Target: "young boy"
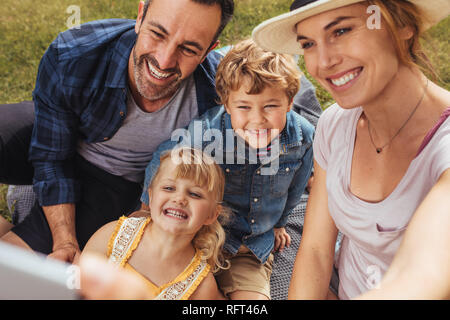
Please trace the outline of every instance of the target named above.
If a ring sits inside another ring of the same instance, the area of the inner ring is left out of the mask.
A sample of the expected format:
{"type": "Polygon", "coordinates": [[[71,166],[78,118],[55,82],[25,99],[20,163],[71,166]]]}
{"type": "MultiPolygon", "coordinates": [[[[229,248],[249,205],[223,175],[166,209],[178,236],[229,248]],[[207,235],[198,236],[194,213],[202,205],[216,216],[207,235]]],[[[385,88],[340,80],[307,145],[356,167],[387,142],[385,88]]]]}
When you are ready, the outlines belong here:
{"type": "MultiPolygon", "coordinates": [[[[147,169],[144,190],[146,190],[159,164],[159,155],[166,150],[171,149],[176,145],[192,145],[210,154],[223,169],[225,174],[225,187],[224,204],[235,212],[231,222],[224,226],[226,237],[224,248],[232,267],[216,274],[216,279],[222,292],[231,299],[270,299],[270,278],[273,259],[272,250],[282,249],[290,244],[290,237],[285,230],[288,214],[298,203],[310,177],[313,163],[312,146],[314,127],[305,119],[291,110],[293,98],[299,89],[301,76],[292,57],[265,51],[256,46],[251,40],[244,40],[232,48],[219,65],[216,76],[216,89],[223,105],[208,111],[198,119],[192,121],[186,130],[176,130],[172,135],[172,139],[160,145],[147,169]]],[[[144,192],[141,199],[144,204],[148,204],[148,195],[144,192]]]]}

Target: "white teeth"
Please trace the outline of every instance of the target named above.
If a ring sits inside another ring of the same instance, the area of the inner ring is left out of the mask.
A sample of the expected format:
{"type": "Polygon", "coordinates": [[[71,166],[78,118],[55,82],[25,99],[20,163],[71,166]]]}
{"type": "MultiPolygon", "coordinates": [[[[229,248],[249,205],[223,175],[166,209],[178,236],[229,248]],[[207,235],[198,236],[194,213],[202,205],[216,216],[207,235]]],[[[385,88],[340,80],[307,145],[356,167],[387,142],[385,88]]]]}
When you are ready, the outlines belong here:
{"type": "Polygon", "coordinates": [[[360,70],[359,70],[349,74],[337,79],[330,79],[333,84],[337,86],[342,86],[344,85],[358,76],[360,72],[360,70]]]}
{"type": "Polygon", "coordinates": [[[173,73],[164,73],[160,72],[153,67],[150,62],[147,61],[147,62],[149,69],[154,77],[158,79],[163,79],[168,77],[173,73]]]}
{"type": "Polygon", "coordinates": [[[268,129],[258,129],[254,130],[245,130],[249,133],[255,135],[262,135],[267,133],[268,131],[268,129]]]}
{"type": "Polygon", "coordinates": [[[169,216],[171,216],[182,219],[186,219],[187,217],[186,215],[176,210],[167,209],[166,211],[165,209],[165,214],[169,216]]]}

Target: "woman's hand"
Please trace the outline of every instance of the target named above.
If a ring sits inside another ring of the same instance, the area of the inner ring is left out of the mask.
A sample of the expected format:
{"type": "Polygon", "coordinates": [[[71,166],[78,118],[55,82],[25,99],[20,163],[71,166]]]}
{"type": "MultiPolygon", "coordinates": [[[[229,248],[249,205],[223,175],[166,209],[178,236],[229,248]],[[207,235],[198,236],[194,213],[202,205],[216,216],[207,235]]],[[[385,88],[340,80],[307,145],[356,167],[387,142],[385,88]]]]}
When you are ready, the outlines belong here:
{"type": "Polygon", "coordinates": [[[108,263],[106,259],[97,255],[91,253],[87,253],[82,256],[79,264],[80,268],[81,294],[84,299],[101,300],[118,300],[120,299],[133,300],[152,299],[151,295],[146,286],[137,275],[132,273],[125,269],[118,268],[108,263]]]}

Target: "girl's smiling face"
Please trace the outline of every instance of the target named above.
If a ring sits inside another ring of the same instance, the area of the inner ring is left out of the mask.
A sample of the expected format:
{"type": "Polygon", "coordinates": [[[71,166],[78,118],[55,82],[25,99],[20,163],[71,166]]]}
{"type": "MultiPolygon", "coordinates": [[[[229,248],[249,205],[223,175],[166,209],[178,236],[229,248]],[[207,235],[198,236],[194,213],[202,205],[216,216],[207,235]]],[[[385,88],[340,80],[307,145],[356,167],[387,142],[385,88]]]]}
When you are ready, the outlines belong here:
{"type": "Polygon", "coordinates": [[[304,20],[296,25],[298,43],[304,50],[305,65],[308,71],[333,97],[340,106],[346,108],[357,107],[368,103],[382,92],[399,71],[399,61],[392,38],[383,20],[381,20],[381,28],[369,29],[366,22],[370,16],[366,13],[367,5],[358,3],[322,13],[304,20]]]}
{"type": "Polygon", "coordinates": [[[161,163],[161,167],[157,177],[149,190],[151,216],[154,224],[169,233],[176,234],[190,235],[194,236],[201,227],[213,223],[216,219],[219,212],[217,200],[212,192],[208,191],[206,187],[197,185],[192,179],[180,178],[176,178],[176,166],[169,158],[161,163]]]}

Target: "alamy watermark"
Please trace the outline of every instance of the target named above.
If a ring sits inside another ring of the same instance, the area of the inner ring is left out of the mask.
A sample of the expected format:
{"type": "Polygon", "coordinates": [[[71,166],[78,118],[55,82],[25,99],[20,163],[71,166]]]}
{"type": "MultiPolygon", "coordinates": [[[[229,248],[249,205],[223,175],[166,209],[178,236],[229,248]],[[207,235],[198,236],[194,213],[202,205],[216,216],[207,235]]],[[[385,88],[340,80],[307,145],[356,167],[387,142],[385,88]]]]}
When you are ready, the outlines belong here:
{"type": "Polygon", "coordinates": [[[203,125],[201,121],[194,121],[191,131],[186,129],[177,129],[172,132],[171,141],[177,142],[177,146],[173,149],[171,154],[172,160],[175,164],[184,163],[189,163],[193,160],[188,156],[184,157],[179,155],[175,150],[184,147],[194,148],[202,151],[207,156],[211,158],[218,164],[262,164],[260,175],[273,175],[277,173],[279,168],[280,143],[279,136],[279,131],[274,129],[269,131],[276,137],[270,141],[270,146],[258,149],[246,146],[258,146],[258,137],[243,130],[226,129],[224,133],[218,129],[203,129],[203,125]]]}
{"type": "Polygon", "coordinates": [[[371,15],[369,17],[366,22],[366,25],[369,30],[377,29],[381,29],[381,13],[380,9],[378,5],[370,5],[369,7],[368,5],[366,12],[371,15]]]}
{"type": "Polygon", "coordinates": [[[379,289],[380,288],[380,284],[382,277],[382,275],[380,267],[376,265],[371,265],[367,267],[366,272],[368,276],[366,280],[366,285],[369,290],[375,289],[379,289]]]}
{"type": "Polygon", "coordinates": [[[76,29],[80,29],[81,21],[81,10],[79,6],[75,5],[71,5],[67,7],[66,12],[67,13],[71,15],[67,18],[66,23],[67,28],[71,29],[75,28],[76,29]]]}
{"type": "Polygon", "coordinates": [[[80,268],[76,265],[71,265],[66,269],[66,273],[68,276],[66,280],[66,285],[68,289],[73,290],[78,290],[81,288],[80,277],[80,268]]]}

